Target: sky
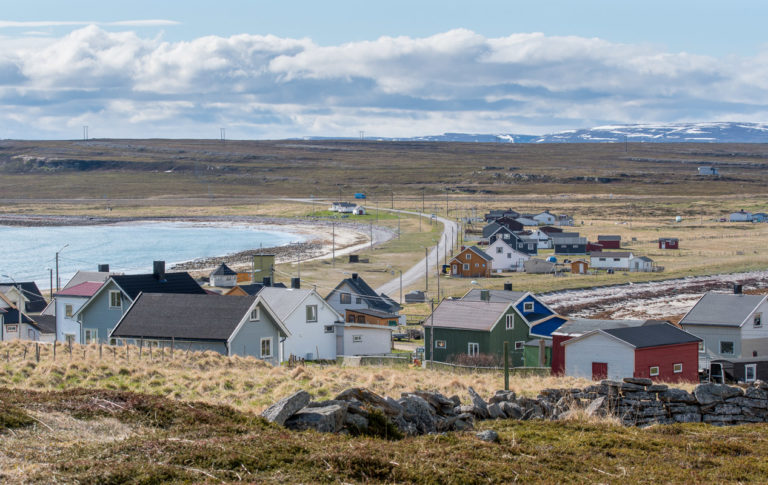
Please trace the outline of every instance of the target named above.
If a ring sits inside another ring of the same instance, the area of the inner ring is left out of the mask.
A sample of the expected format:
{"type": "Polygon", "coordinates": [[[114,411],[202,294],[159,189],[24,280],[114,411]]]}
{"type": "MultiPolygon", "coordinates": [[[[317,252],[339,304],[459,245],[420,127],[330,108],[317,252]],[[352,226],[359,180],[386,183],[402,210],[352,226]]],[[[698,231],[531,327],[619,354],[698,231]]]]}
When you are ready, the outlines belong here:
{"type": "Polygon", "coordinates": [[[420,0],[379,2],[270,0],[164,1],[133,0],[129,2],[28,0],[0,8],[0,139],[82,139],[85,125],[91,138],[219,138],[223,127],[227,139],[267,139],[315,136],[342,137],[411,137],[449,132],[539,134],[611,124],[731,121],[760,122],[768,120],[768,2],[743,0],[734,2],[677,0],[632,2],[592,0],[482,1],[469,2],[420,0]]]}

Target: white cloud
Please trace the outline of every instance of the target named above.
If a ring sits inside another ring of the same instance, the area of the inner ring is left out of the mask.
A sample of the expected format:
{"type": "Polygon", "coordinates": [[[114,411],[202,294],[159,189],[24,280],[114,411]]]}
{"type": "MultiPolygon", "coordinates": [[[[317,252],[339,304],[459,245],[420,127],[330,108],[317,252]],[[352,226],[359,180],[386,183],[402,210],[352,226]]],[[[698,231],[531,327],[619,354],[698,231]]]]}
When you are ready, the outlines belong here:
{"type": "MultiPolygon", "coordinates": [[[[252,138],[312,135],[353,136],[361,129],[373,136],[414,136],[448,131],[540,133],[568,127],[584,127],[592,124],[724,119],[754,120],[768,111],[762,101],[768,93],[768,50],[750,58],[720,58],[665,51],[657,46],[618,44],[594,38],[548,36],[540,33],[523,33],[490,39],[461,28],[425,38],[388,37],[333,46],[320,46],[308,39],[292,39],[266,35],[208,36],[185,42],[168,42],[159,37],[144,37],[132,31],[113,31],[89,24],[62,37],[0,37],[0,127],[1,137],[19,136],[72,137],[71,129],[88,123],[94,136],[199,136],[229,125],[231,137],[252,138]]],[[[152,20],[124,25],[159,25],[152,20]]],[[[25,28],[52,26],[23,23],[25,28]]]]}

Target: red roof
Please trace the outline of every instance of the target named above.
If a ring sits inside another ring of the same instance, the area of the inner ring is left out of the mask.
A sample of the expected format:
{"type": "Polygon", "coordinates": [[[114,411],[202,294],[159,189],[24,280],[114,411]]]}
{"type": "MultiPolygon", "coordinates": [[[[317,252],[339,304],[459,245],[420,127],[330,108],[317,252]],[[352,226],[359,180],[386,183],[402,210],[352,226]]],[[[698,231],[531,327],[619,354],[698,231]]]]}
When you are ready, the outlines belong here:
{"type": "Polygon", "coordinates": [[[94,295],[103,284],[103,282],[84,282],[69,288],[63,289],[56,293],[56,295],[67,296],[75,296],[90,297],[94,295]]]}

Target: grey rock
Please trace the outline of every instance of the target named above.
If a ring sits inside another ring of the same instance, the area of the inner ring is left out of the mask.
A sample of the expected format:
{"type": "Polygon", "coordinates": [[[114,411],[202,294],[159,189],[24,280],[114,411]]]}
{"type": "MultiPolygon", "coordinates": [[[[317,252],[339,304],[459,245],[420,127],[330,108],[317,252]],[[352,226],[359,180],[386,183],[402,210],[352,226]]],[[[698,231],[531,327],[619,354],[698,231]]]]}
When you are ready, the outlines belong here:
{"type": "Polygon", "coordinates": [[[679,403],[680,404],[673,403],[667,404],[667,409],[673,414],[689,414],[693,413],[700,414],[700,409],[698,406],[679,403]]]}
{"type": "Polygon", "coordinates": [[[364,388],[351,388],[344,391],[335,397],[335,400],[342,401],[355,401],[380,409],[383,413],[391,416],[395,416],[402,413],[402,409],[395,406],[388,400],[369,390],[364,388]]]}
{"type": "Polygon", "coordinates": [[[666,385],[660,384],[654,384],[649,386],[648,386],[646,390],[648,392],[660,392],[668,390],[670,388],[666,385]]]}
{"type": "Polygon", "coordinates": [[[476,433],[476,437],[481,440],[487,442],[497,442],[499,439],[498,433],[492,430],[484,430],[476,433]]]}
{"type": "Polygon", "coordinates": [[[476,392],[470,385],[467,389],[473,404],[476,409],[476,414],[483,418],[488,418],[489,416],[487,404],[476,392]]]}
{"type": "Polygon", "coordinates": [[[506,414],[503,412],[498,403],[492,403],[488,405],[488,412],[491,419],[502,419],[506,418],[506,414]]]}
{"type": "Polygon", "coordinates": [[[764,389],[757,387],[750,387],[745,390],[745,395],[747,398],[768,400],[768,392],[764,389]]]}
{"type": "Polygon", "coordinates": [[[681,414],[675,414],[671,417],[675,422],[684,423],[690,423],[701,422],[703,416],[699,413],[683,413],[681,414]]]}
{"type": "Polygon", "coordinates": [[[359,414],[347,413],[345,420],[345,424],[349,426],[353,427],[361,431],[367,430],[369,422],[367,418],[359,414]]]}
{"type": "Polygon", "coordinates": [[[694,395],[684,390],[680,389],[669,389],[658,394],[658,399],[665,402],[683,403],[690,404],[697,403],[698,401],[694,395]]]}
{"type": "Polygon", "coordinates": [[[409,395],[402,398],[398,401],[404,410],[403,416],[405,420],[413,424],[420,434],[436,433],[436,422],[435,418],[436,412],[423,398],[415,395],[409,395]]]}
{"type": "Polygon", "coordinates": [[[416,391],[410,393],[403,393],[403,398],[407,394],[415,395],[420,397],[433,407],[439,414],[449,413],[453,414],[453,408],[455,407],[455,403],[438,392],[416,391]]]}
{"type": "Polygon", "coordinates": [[[646,400],[656,400],[656,395],[643,391],[632,391],[623,393],[626,399],[641,400],[639,401],[646,400]]]}
{"type": "Polygon", "coordinates": [[[521,419],[523,415],[523,411],[521,407],[517,404],[509,401],[499,403],[499,406],[504,414],[511,419],[521,419]]]}
{"type": "Polygon", "coordinates": [[[738,396],[740,397],[728,398],[726,401],[726,403],[738,406],[751,408],[768,409],[768,401],[761,399],[754,399],[738,396]]]}
{"type": "Polygon", "coordinates": [[[453,425],[453,429],[457,431],[466,431],[474,429],[473,421],[461,419],[457,419],[453,425]]]}
{"type": "Polygon", "coordinates": [[[457,414],[470,413],[474,414],[475,410],[475,406],[471,405],[462,405],[455,408],[454,407],[454,412],[457,414]]]}
{"type": "Polygon", "coordinates": [[[594,400],[589,404],[585,410],[585,414],[589,417],[600,415],[605,415],[607,408],[607,400],[604,396],[598,398],[594,400]]]}
{"type": "Polygon", "coordinates": [[[285,426],[290,429],[295,430],[305,430],[312,429],[321,432],[339,432],[344,426],[347,414],[345,407],[338,405],[330,405],[330,406],[314,408],[305,408],[299,411],[285,421],[285,426]]]}
{"type": "Polygon", "coordinates": [[[652,380],[648,378],[642,378],[626,377],[622,379],[624,383],[634,384],[642,386],[649,386],[653,384],[652,380]]]}
{"type": "Polygon", "coordinates": [[[742,410],[740,406],[729,404],[720,404],[716,405],[713,411],[714,414],[725,415],[738,415],[742,414],[742,410]]]}
{"type": "Polygon", "coordinates": [[[759,389],[768,390],[768,382],[761,380],[757,380],[752,383],[753,388],[754,387],[759,388],[759,389]]]}
{"type": "Polygon", "coordinates": [[[459,406],[461,405],[461,401],[459,397],[456,395],[454,395],[449,398],[454,404],[454,406],[459,406]]]}
{"type": "Polygon", "coordinates": [[[700,384],[696,386],[693,393],[699,403],[703,405],[722,402],[731,397],[741,396],[744,393],[742,389],[721,384],[713,384],[700,384]]]}
{"type": "Polygon", "coordinates": [[[489,404],[504,402],[514,402],[516,399],[516,395],[514,391],[499,390],[488,400],[489,404]]]}
{"type": "Polygon", "coordinates": [[[271,406],[261,413],[262,417],[269,421],[280,425],[284,425],[287,419],[309,404],[311,396],[307,391],[301,390],[279,401],[271,406]]]}

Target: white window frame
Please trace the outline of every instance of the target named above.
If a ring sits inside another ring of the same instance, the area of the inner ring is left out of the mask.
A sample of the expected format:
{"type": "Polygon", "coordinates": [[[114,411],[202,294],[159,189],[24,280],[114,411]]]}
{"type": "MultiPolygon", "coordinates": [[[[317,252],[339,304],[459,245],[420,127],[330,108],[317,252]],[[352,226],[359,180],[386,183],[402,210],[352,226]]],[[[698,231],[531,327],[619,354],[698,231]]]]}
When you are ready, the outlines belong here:
{"type": "Polygon", "coordinates": [[[747,382],[753,382],[758,379],[757,378],[757,364],[745,364],[744,377],[744,381],[747,382]],[[751,370],[752,375],[750,379],[749,375],[749,370],[751,370]]]}
{"type": "Polygon", "coordinates": [[[435,343],[435,348],[438,349],[446,349],[446,341],[444,340],[436,340],[435,343]]]}
{"type": "Polygon", "coordinates": [[[701,353],[705,353],[706,350],[704,341],[703,340],[698,343],[698,352],[701,353]]]}
{"type": "Polygon", "coordinates": [[[467,260],[471,260],[471,253],[466,253],[465,255],[465,259],[467,260]]]}
{"type": "Polygon", "coordinates": [[[535,302],[524,302],[523,307],[523,311],[526,312],[531,312],[533,311],[535,306],[534,303],[535,302]]]}
{"type": "Polygon", "coordinates": [[[660,370],[659,366],[650,366],[649,370],[649,374],[651,377],[658,376],[660,371],[660,370]]]}
{"type": "Polygon", "coordinates": [[[98,328],[83,328],[83,344],[87,345],[91,343],[98,343],[98,328]]]}
{"type": "Polygon", "coordinates": [[[122,339],[118,338],[110,338],[109,345],[114,346],[122,346],[123,344],[123,343],[122,339]]]}
{"type": "Polygon", "coordinates": [[[682,373],[683,371],[683,364],[681,363],[674,363],[673,366],[673,373],[682,373]]]}
{"type": "Polygon", "coordinates": [[[479,343],[475,342],[470,342],[468,343],[467,354],[470,356],[474,356],[479,355],[479,343]]]}
{"type": "Polygon", "coordinates": [[[463,265],[463,270],[465,271],[469,270],[469,264],[465,263],[463,265]]]}
{"type": "Polygon", "coordinates": [[[273,341],[272,337],[265,337],[260,339],[260,358],[273,358],[273,341]],[[267,348],[268,352],[265,354],[265,343],[267,344],[267,348]]]}
{"type": "Polygon", "coordinates": [[[524,349],[525,341],[515,341],[514,345],[514,349],[517,350],[522,350],[524,349]]]}
{"type": "Polygon", "coordinates": [[[122,309],[122,295],[121,291],[117,290],[110,290],[109,293],[109,309],[122,309]],[[117,306],[113,305],[113,295],[117,293],[120,302],[119,306],[117,306]]]}
{"type": "Polygon", "coordinates": [[[513,330],[514,328],[514,314],[507,314],[505,320],[506,329],[509,330],[513,330]]]}
{"type": "Polygon", "coordinates": [[[317,305],[307,305],[305,306],[305,310],[306,322],[309,323],[314,323],[318,321],[318,310],[317,305]],[[313,314],[311,317],[310,314],[310,310],[313,314]]]}
{"type": "Polygon", "coordinates": [[[260,310],[258,307],[254,307],[251,311],[249,315],[249,321],[260,321],[260,310]]]}
{"type": "Polygon", "coordinates": [[[733,341],[719,341],[719,346],[718,350],[720,355],[735,355],[735,342],[733,341]],[[723,343],[730,343],[733,349],[732,352],[726,353],[728,352],[723,352],[723,343]]]}
{"type": "Polygon", "coordinates": [[[762,326],[762,313],[755,313],[753,316],[753,327],[756,328],[761,328],[762,326]]]}
{"type": "Polygon", "coordinates": [[[70,318],[72,317],[73,313],[73,305],[71,304],[65,304],[65,317],[70,318]]]}
{"type": "Polygon", "coordinates": [[[324,328],[324,333],[334,333],[335,331],[335,330],[333,325],[325,325],[324,328]]]}
{"type": "Polygon", "coordinates": [[[352,342],[355,343],[362,343],[363,339],[363,335],[359,334],[353,334],[352,337],[352,342]]]}
{"type": "Polygon", "coordinates": [[[6,332],[11,333],[15,333],[19,331],[18,328],[18,324],[14,324],[10,325],[10,324],[6,326],[6,332]]]}

